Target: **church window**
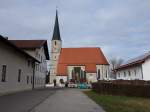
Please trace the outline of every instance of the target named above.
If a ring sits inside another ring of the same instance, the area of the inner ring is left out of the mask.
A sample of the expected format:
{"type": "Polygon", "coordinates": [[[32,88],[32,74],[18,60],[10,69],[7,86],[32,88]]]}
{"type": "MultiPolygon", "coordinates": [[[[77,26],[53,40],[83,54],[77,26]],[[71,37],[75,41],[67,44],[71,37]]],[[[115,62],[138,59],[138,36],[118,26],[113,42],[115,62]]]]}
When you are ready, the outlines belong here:
{"type": "Polygon", "coordinates": [[[107,69],[106,71],[106,79],[107,77],[107,69]]]}
{"type": "Polygon", "coordinates": [[[98,75],[97,79],[100,79],[100,69],[98,69],[98,75]]]}
{"type": "Polygon", "coordinates": [[[55,40],[55,47],[57,43],[55,40]]]}

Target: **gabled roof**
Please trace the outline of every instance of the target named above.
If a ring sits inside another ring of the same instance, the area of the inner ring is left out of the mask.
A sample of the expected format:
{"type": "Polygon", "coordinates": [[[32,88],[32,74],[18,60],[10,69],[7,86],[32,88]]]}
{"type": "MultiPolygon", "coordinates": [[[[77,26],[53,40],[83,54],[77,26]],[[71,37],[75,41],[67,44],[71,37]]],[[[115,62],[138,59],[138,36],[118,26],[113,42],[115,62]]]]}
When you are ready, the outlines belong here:
{"type": "Polygon", "coordinates": [[[150,58],[150,50],[147,54],[146,52],[145,54],[132,59],[126,62],[117,68],[115,69],[117,70],[125,68],[132,66],[137,65],[144,63],[146,59],[150,58]]]}
{"type": "Polygon", "coordinates": [[[56,15],[54,28],[52,40],[61,40],[60,34],[59,25],[58,17],[57,10],[56,11],[56,15]]]}
{"type": "Polygon", "coordinates": [[[45,40],[8,40],[17,46],[22,49],[30,49],[39,48],[43,46],[43,44],[47,41],[45,40]]]}
{"type": "Polygon", "coordinates": [[[34,60],[35,61],[40,62],[38,60],[27,53],[25,52],[21,49],[12,43],[8,40],[2,36],[0,34],[0,41],[1,41],[10,46],[22,54],[34,60]]]}
{"type": "Polygon", "coordinates": [[[11,42],[15,45],[21,49],[31,49],[42,48],[40,47],[44,46],[44,50],[45,54],[47,60],[49,60],[49,56],[48,49],[47,40],[8,40],[11,42]]]}
{"type": "Polygon", "coordinates": [[[95,48],[97,47],[92,48],[88,47],[90,48],[86,47],[88,48],[62,48],[60,53],[57,70],[57,74],[60,75],[67,75],[67,66],[78,65],[82,66],[81,65],[85,66],[86,73],[87,72],[92,73],[96,73],[96,65],[107,65],[109,64],[103,53],[100,48],[95,48]]]}

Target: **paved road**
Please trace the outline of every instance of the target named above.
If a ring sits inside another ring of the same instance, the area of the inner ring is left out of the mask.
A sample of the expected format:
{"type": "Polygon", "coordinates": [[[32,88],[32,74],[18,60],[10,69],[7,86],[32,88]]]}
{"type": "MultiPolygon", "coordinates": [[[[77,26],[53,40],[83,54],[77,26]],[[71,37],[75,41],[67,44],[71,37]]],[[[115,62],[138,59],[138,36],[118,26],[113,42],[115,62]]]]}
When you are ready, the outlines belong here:
{"type": "Polygon", "coordinates": [[[50,89],[42,89],[38,90],[26,91],[13,94],[2,96],[0,96],[0,112],[27,112],[31,111],[34,107],[41,103],[47,98],[51,95],[55,93],[57,89],[52,89],[48,88],[50,89]]]}
{"type": "Polygon", "coordinates": [[[50,96],[42,103],[33,109],[31,112],[104,112],[104,110],[94,102],[85,95],[83,94],[81,90],[77,89],[62,89],[64,90],[59,90],[54,94],[50,96]]]}

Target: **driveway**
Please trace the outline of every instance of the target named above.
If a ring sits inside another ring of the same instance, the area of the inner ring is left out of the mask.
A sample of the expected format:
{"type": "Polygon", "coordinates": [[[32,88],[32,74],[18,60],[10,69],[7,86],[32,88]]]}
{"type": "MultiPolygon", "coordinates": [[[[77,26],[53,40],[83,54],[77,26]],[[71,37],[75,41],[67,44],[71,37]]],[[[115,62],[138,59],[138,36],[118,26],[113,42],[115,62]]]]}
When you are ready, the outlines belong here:
{"type": "Polygon", "coordinates": [[[34,108],[31,112],[104,112],[104,110],[98,105],[90,99],[84,94],[83,94],[82,90],[78,89],[61,89],[63,90],[59,90],[54,94],[50,96],[42,103],[34,108]]]}
{"type": "Polygon", "coordinates": [[[54,89],[46,88],[48,89],[43,89],[28,91],[20,92],[16,93],[3,96],[0,96],[0,112],[28,112],[30,111],[35,107],[41,103],[51,95],[55,93],[58,89],[54,89]]]}

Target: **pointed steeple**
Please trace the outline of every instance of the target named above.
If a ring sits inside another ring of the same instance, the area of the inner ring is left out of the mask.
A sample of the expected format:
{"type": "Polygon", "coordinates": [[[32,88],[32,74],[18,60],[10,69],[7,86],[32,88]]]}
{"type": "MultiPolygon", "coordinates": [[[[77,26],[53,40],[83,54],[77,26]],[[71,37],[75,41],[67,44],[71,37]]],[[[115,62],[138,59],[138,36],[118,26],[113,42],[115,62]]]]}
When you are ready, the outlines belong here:
{"type": "Polygon", "coordinates": [[[54,28],[52,40],[61,40],[59,27],[58,14],[56,9],[56,15],[54,28]]]}

